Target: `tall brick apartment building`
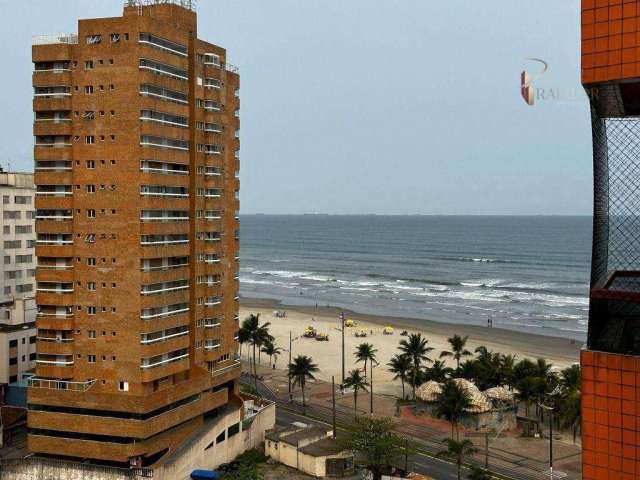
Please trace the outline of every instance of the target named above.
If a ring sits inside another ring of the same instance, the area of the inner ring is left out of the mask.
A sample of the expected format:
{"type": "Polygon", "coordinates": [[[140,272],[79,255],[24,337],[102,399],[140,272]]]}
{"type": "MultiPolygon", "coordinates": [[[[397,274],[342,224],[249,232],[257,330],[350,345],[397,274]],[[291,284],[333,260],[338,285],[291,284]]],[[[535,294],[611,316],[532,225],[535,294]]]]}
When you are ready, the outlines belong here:
{"type": "Polygon", "coordinates": [[[239,74],[228,64],[225,49],[198,39],[196,14],[187,0],[129,0],[121,17],[79,20],[77,34],[34,38],[33,51],[35,185],[39,194],[36,198],[37,269],[37,369],[29,390],[28,448],[37,454],[121,465],[150,466],[188,439],[208,419],[239,405],[235,383],[240,374],[237,351],[238,310],[239,74]]]}

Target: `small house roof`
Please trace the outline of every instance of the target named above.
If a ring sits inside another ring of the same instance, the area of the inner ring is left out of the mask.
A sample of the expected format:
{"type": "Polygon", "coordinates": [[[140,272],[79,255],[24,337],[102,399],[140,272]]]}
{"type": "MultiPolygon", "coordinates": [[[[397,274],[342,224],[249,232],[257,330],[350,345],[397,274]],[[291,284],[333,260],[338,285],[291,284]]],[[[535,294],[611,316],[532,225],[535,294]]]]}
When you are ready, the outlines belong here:
{"type": "Polygon", "coordinates": [[[428,381],[419,387],[416,391],[416,396],[422,400],[426,402],[434,402],[438,400],[438,396],[442,393],[442,384],[434,381],[428,381]]]}

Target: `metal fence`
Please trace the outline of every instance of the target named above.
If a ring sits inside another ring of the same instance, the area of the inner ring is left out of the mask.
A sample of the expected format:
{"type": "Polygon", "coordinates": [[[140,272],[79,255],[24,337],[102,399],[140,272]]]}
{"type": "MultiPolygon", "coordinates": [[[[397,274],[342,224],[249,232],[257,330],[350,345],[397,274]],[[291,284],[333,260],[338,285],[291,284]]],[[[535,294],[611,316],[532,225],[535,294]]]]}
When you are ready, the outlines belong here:
{"type": "Polygon", "coordinates": [[[624,101],[616,84],[600,88],[597,95],[591,95],[594,183],[594,204],[591,291],[588,344],[591,349],[617,353],[640,354],[640,124],[640,118],[626,115],[624,101]]]}

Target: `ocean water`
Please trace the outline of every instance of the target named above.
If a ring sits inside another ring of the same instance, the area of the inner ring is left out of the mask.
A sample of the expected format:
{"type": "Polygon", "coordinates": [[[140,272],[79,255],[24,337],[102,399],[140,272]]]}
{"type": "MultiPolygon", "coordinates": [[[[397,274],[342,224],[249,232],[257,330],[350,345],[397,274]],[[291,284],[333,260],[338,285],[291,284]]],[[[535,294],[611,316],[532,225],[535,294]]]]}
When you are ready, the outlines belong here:
{"type": "Polygon", "coordinates": [[[592,224],[590,217],[417,216],[242,215],[241,219],[240,290],[243,297],[270,298],[297,305],[331,305],[366,313],[486,326],[489,317],[497,327],[584,340],[586,336],[592,224]]]}

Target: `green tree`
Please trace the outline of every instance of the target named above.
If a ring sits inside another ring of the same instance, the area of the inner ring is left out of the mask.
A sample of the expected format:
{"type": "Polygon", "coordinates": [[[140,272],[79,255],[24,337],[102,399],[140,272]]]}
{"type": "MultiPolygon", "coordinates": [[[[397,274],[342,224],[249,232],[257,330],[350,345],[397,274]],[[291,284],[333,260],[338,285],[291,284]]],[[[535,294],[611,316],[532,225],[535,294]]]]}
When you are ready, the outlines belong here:
{"type": "Polygon", "coordinates": [[[449,376],[453,374],[454,370],[450,368],[445,366],[444,361],[436,360],[431,367],[425,368],[425,378],[427,381],[432,380],[441,383],[445,381],[449,376]]]}
{"type": "Polygon", "coordinates": [[[392,418],[376,418],[364,416],[356,418],[353,427],[343,442],[344,448],[352,451],[358,455],[372,474],[374,480],[381,480],[382,474],[386,471],[406,453],[406,440],[395,433],[392,418]]]}
{"type": "Polygon", "coordinates": [[[372,365],[376,358],[377,349],[375,349],[373,345],[369,343],[360,343],[356,348],[354,354],[356,358],[356,363],[364,362],[364,378],[367,379],[367,365],[368,363],[372,365]]]}
{"type": "Polygon", "coordinates": [[[428,346],[428,340],[419,333],[416,334],[412,334],[407,338],[400,341],[399,350],[405,355],[411,358],[413,366],[413,375],[412,387],[414,401],[416,397],[415,391],[416,391],[418,373],[423,362],[433,362],[427,355],[434,349],[428,346]]]}
{"type": "Polygon", "coordinates": [[[576,364],[562,370],[560,376],[560,382],[564,388],[568,391],[581,390],[581,374],[580,365],[576,364]]]}
{"type": "Polygon", "coordinates": [[[389,366],[389,371],[394,374],[393,380],[397,380],[400,379],[402,386],[402,398],[405,399],[405,382],[409,379],[410,371],[411,373],[412,362],[411,358],[406,355],[396,354],[390,361],[387,365],[389,366]]]}
{"type": "Polygon", "coordinates": [[[344,382],[344,387],[353,389],[354,401],[354,414],[357,418],[357,404],[358,392],[361,390],[366,392],[368,384],[365,378],[362,377],[360,371],[357,369],[353,369],[355,370],[350,371],[344,382]]]}
{"type": "Polygon", "coordinates": [[[240,357],[242,357],[242,348],[243,344],[248,343],[249,343],[250,339],[250,332],[247,330],[242,326],[241,326],[238,331],[238,340],[240,348],[240,357]]]}
{"type": "Polygon", "coordinates": [[[448,380],[444,384],[441,392],[437,399],[436,413],[451,423],[451,436],[453,439],[454,429],[456,433],[456,438],[459,438],[458,424],[465,410],[471,406],[471,399],[467,391],[456,382],[452,380],[448,380]]]}
{"type": "Polygon", "coordinates": [[[516,356],[511,354],[504,354],[500,356],[500,379],[502,384],[506,384],[510,388],[512,388],[515,382],[514,369],[516,362],[516,356]]]}
{"type": "Polygon", "coordinates": [[[466,439],[458,441],[451,439],[446,439],[442,441],[446,444],[447,449],[438,453],[438,457],[447,458],[453,460],[457,467],[457,476],[458,480],[461,480],[462,468],[464,457],[471,456],[478,452],[478,450],[470,440],[466,439]]]}
{"type": "Polygon", "coordinates": [[[462,337],[456,334],[452,337],[448,338],[448,342],[451,347],[451,351],[441,351],[440,358],[448,357],[452,357],[456,362],[456,367],[460,367],[460,362],[463,357],[473,355],[470,351],[465,348],[469,336],[462,337]]]}
{"type": "Polygon", "coordinates": [[[293,382],[293,386],[299,385],[301,387],[303,403],[303,407],[306,407],[305,388],[308,379],[314,380],[315,378],[313,374],[319,370],[318,366],[312,362],[311,356],[301,355],[293,359],[292,363],[289,364],[288,373],[293,382]]]}
{"type": "Polygon", "coordinates": [[[559,423],[562,428],[570,428],[572,431],[574,444],[576,443],[577,431],[581,423],[581,394],[580,390],[575,389],[572,390],[561,399],[559,403],[559,423]]]}
{"type": "Polygon", "coordinates": [[[268,341],[261,349],[262,352],[269,356],[269,366],[274,365],[275,368],[275,362],[277,362],[277,357],[282,353],[282,349],[280,347],[276,347],[273,341],[268,341]],[[272,361],[275,357],[275,361],[272,365],[272,361]]]}

